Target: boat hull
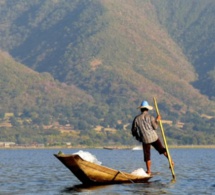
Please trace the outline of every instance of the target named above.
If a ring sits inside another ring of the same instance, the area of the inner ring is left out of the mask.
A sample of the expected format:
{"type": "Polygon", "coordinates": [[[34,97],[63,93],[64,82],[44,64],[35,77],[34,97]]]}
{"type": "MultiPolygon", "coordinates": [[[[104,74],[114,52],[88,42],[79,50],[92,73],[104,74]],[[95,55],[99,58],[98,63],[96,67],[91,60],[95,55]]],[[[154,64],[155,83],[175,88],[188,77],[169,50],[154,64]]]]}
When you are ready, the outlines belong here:
{"type": "Polygon", "coordinates": [[[146,182],[152,177],[148,176],[146,177],[133,175],[125,172],[123,172],[103,166],[83,160],[79,155],[54,154],[54,156],[60,160],[83,184],[92,185],[114,184],[123,183],[141,183],[146,182]]]}

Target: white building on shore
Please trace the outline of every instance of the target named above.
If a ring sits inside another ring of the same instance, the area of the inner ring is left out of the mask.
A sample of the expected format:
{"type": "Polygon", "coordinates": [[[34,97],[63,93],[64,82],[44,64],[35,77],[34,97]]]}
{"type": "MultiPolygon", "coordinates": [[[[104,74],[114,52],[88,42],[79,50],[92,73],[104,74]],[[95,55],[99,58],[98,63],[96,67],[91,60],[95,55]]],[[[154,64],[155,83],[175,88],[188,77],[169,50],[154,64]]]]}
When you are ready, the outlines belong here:
{"type": "Polygon", "coordinates": [[[14,142],[0,142],[0,147],[3,147],[8,148],[12,146],[15,146],[17,144],[14,142]]]}

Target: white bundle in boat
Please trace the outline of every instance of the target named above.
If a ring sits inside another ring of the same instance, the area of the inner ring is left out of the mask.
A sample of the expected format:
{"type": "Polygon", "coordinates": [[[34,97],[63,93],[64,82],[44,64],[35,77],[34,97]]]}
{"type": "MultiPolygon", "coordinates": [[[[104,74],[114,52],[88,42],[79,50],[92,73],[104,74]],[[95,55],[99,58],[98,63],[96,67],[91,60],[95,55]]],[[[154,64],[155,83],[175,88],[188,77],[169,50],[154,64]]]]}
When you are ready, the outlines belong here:
{"type": "Polygon", "coordinates": [[[140,169],[135,170],[131,173],[132,175],[141,176],[149,176],[144,170],[143,168],[138,168],[140,169]]]}
{"type": "Polygon", "coordinates": [[[89,152],[83,151],[81,150],[76,153],[73,153],[79,155],[82,159],[87,161],[90,162],[101,165],[103,163],[99,161],[98,161],[96,157],[89,152]]]}

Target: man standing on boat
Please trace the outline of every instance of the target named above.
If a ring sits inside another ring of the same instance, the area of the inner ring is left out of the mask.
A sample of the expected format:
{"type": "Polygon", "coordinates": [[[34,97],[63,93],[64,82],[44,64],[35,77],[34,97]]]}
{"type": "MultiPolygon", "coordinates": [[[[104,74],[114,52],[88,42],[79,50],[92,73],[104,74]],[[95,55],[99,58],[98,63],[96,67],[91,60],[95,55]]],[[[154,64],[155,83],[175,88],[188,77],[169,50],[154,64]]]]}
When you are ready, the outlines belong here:
{"type": "Polygon", "coordinates": [[[161,120],[161,116],[159,115],[155,118],[151,115],[149,114],[149,110],[153,110],[153,107],[149,105],[147,101],[142,101],[140,106],[138,108],[140,109],[141,113],[135,117],[133,121],[131,130],[132,134],[138,141],[142,142],[144,158],[144,160],[146,164],[146,169],[147,169],[146,173],[150,175],[151,173],[151,157],[150,159],[151,153],[151,144],[160,154],[164,154],[168,159],[168,156],[166,150],[163,146],[155,130],[157,129],[159,120],[161,120]]]}

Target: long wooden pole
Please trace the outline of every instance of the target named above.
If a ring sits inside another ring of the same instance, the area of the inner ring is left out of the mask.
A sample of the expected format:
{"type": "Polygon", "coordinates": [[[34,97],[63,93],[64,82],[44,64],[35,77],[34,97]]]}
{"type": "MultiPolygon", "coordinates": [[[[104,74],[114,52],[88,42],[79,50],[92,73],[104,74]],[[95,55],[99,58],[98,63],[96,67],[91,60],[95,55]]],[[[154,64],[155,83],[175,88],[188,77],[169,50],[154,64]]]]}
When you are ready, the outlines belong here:
{"type": "MultiPolygon", "coordinates": [[[[172,176],[174,180],[176,179],[173,166],[172,161],[168,147],[164,131],[164,129],[162,124],[162,120],[159,120],[159,124],[162,134],[165,146],[167,152],[168,162],[169,160],[169,165],[171,170],[172,176]]],[[[153,100],[154,98],[154,104],[156,109],[157,115],[160,115],[156,99],[154,96],[153,100]]]]}

